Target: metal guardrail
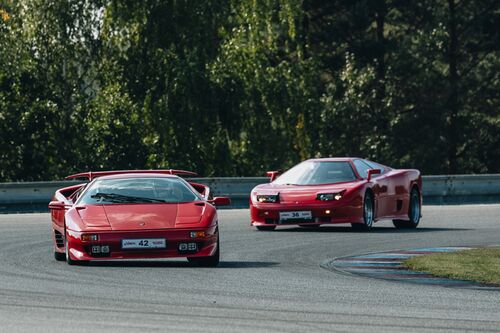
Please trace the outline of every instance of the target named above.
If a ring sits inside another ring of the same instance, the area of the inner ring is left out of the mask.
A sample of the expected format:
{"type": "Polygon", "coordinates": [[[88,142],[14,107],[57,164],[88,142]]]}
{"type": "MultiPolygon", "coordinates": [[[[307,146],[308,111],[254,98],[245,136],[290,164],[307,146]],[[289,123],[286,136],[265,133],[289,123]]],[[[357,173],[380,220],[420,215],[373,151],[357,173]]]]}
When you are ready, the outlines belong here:
{"type": "MultiPolygon", "coordinates": [[[[423,188],[424,204],[461,204],[484,203],[500,203],[500,174],[491,174],[487,175],[447,175],[423,176],[423,188]]],[[[79,183],[72,181],[57,181],[53,182],[36,182],[0,183],[0,213],[13,212],[26,212],[47,211],[47,205],[56,190],[63,187],[79,183]]],[[[220,178],[190,178],[191,180],[208,185],[215,195],[228,196],[232,198],[232,205],[228,208],[248,208],[250,190],[255,186],[269,181],[268,177],[222,177],[220,178]]]]}
{"type": "Polygon", "coordinates": [[[484,174],[480,175],[435,175],[423,176],[423,190],[424,202],[431,204],[457,204],[492,203],[500,203],[500,174],[484,174]]]}

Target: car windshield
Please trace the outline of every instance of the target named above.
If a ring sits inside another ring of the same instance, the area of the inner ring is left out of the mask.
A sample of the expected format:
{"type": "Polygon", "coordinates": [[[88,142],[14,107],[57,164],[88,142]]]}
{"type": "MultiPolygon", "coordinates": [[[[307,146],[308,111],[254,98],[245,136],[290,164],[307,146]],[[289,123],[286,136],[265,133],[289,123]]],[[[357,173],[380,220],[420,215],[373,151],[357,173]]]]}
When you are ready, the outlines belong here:
{"type": "Polygon", "coordinates": [[[356,177],[349,163],[345,162],[309,161],[305,161],[292,168],[276,179],[273,183],[278,184],[301,185],[312,185],[329,184],[352,181],[356,179],[356,177]]]}
{"type": "Polygon", "coordinates": [[[90,188],[84,193],[79,202],[82,204],[116,204],[139,203],[169,203],[190,202],[202,199],[197,194],[193,192],[183,180],[176,178],[123,178],[119,179],[98,179],[90,185],[90,188]]]}

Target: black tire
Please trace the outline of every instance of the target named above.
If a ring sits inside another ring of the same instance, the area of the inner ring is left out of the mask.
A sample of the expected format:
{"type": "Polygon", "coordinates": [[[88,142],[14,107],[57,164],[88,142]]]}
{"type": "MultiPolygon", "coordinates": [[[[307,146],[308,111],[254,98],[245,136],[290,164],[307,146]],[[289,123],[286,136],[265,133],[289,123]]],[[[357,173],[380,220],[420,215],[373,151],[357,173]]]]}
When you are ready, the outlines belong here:
{"type": "Polygon", "coordinates": [[[353,230],[358,231],[365,231],[364,224],[360,223],[351,223],[351,226],[353,230]]]}
{"type": "Polygon", "coordinates": [[[256,226],[257,230],[262,231],[272,231],[277,227],[275,226],[256,226]]]}
{"type": "Polygon", "coordinates": [[[421,205],[420,194],[417,188],[413,187],[410,193],[410,201],[409,205],[408,216],[409,220],[393,220],[394,226],[398,229],[413,229],[417,227],[419,223],[421,215],[421,205]]]}
{"type": "Polygon", "coordinates": [[[212,256],[204,257],[187,257],[188,261],[200,267],[217,267],[220,261],[220,244],[218,239],[217,244],[217,248],[215,252],[212,256]]]}
{"type": "Polygon", "coordinates": [[[54,257],[56,261],[66,261],[66,255],[65,253],[61,253],[57,252],[54,251],[54,257]]]}
{"type": "Polygon", "coordinates": [[[366,191],[363,203],[363,223],[352,223],[351,225],[354,230],[361,231],[370,231],[373,226],[375,214],[374,207],[374,200],[373,195],[370,191],[366,191]]]}

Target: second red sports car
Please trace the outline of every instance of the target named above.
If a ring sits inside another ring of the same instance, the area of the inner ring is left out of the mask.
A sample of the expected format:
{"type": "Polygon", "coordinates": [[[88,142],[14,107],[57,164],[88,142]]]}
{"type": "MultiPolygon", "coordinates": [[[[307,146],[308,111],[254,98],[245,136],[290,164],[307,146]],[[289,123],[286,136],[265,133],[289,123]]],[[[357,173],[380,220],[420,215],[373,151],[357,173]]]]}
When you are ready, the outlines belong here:
{"type": "Polygon", "coordinates": [[[201,266],[218,266],[220,253],[219,246],[218,217],[215,206],[230,204],[230,199],[223,197],[212,198],[209,188],[204,185],[186,181],[174,174],[195,175],[191,172],[176,170],[141,170],[137,171],[112,171],[83,173],[70,176],[66,178],[88,178],[90,182],[61,189],[56,192],[49,206],[51,212],[55,259],[61,261],[66,260],[69,265],[95,260],[183,257],[201,266]]]}
{"type": "Polygon", "coordinates": [[[422,184],[420,172],[414,169],[394,169],[362,158],[323,158],[306,160],[279,176],[279,172],[270,170],[271,183],[259,185],[252,190],[250,201],[251,224],[260,230],[272,230],[279,226],[294,225],[314,227],[324,224],[350,223],[354,229],[370,230],[374,222],[384,219],[392,219],[396,228],[416,228],[421,218],[422,184]]]}

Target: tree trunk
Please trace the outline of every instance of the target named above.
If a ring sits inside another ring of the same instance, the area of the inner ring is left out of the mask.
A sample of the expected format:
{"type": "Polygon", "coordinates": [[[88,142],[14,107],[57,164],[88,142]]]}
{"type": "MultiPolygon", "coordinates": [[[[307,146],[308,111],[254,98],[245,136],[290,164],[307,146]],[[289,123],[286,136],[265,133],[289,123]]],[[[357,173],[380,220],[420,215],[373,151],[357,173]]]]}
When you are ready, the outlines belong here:
{"type": "Polygon", "coordinates": [[[454,174],[458,171],[457,160],[458,133],[457,132],[457,119],[459,110],[458,97],[458,74],[457,70],[458,54],[458,39],[457,32],[456,9],[456,5],[455,0],[448,0],[449,20],[449,42],[448,55],[449,73],[448,77],[450,93],[447,107],[448,111],[447,124],[447,144],[448,174],[454,174]]]}

